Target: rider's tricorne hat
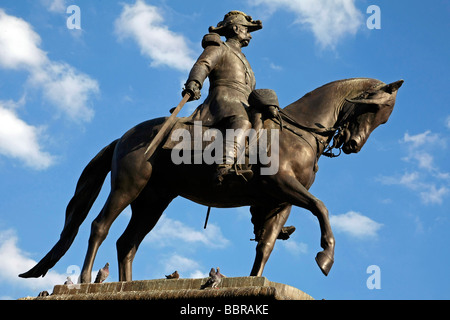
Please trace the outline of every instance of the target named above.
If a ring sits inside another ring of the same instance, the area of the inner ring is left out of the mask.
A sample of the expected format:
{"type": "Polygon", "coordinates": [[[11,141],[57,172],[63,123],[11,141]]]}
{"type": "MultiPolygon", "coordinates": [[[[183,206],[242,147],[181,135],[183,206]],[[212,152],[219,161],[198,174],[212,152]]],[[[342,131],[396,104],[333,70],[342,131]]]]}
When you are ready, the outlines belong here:
{"type": "Polygon", "coordinates": [[[235,10],[231,11],[225,15],[223,21],[219,22],[216,27],[209,27],[209,32],[213,32],[225,37],[225,31],[229,26],[236,25],[241,25],[247,27],[249,32],[257,31],[262,28],[262,23],[260,20],[254,21],[252,17],[240,11],[235,10]]]}

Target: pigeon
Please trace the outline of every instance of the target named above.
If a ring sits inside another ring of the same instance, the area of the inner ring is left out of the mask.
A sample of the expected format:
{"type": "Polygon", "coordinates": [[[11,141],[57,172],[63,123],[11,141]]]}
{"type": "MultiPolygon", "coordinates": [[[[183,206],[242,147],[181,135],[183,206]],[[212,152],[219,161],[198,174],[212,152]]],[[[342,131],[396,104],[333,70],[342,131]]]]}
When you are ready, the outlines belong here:
{"type": "Polygon", "coordinates": [[[209,275],[210,276],[205,284],[202,285],[200,289],[204,289],[209,287],[213,288],[217,288],[217,287],[220,283],[222,279],[219,272],[219,274],[215,273],[217,272],[213,269],[215,268],[211,268],[209,275]]]}
{"type": "Polygon", "coordinates": [[[179,275],[176,269],[172,274],[168,275],[165,275],[166,279],[178,279],[179,277],[179,275]]]}
{"type": "Polygon", "coordinates": [[[216,275],[218,275],[218,277],[222,279],[222,278],[226,278],[226,276],[220,273],[220,269],[218,266],[216,269],[216,275]]]}
{"type": "Polygon", "coordinates": [[[71,276],[68,276],[66,282],[65,280],[64,285],[72,285],[73,283],[70,277],[71,276]]]}
{"type": "Polygon", "coordinates": [[[44,297],[49,296],[49,292],[47,291],[43,291],[39,293],[38,296],[39,297],[44,297]]]}
{"type": "Polygon", "coordinates": [[[213,269],[215,268],[211,268],[210,272],[209,273],[209,277],[214,277],[216,273],[217,272],[213,269]]]}
{"type": "Polygon", "coordinates": [[[106,263],[104,267],[105,268],[100,269],[98,272],[95,280],[94,283],[103,283],[109,275],[109,263],[106,263]]]}

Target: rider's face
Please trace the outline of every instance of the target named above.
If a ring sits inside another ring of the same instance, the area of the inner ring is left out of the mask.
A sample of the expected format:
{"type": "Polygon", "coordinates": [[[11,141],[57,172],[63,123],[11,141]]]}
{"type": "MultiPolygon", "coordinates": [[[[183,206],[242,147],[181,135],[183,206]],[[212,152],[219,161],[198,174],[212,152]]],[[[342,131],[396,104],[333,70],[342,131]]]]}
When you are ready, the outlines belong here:
{"type": "Polygon", "coordinates": [[[236,34],[235,38],[238,40],[242,47],[244,47],[248,46],[249,43],[252,38],[252,37],[247,27],[239,25],[238,24],[235,28],[235,32],[236,34]]]}

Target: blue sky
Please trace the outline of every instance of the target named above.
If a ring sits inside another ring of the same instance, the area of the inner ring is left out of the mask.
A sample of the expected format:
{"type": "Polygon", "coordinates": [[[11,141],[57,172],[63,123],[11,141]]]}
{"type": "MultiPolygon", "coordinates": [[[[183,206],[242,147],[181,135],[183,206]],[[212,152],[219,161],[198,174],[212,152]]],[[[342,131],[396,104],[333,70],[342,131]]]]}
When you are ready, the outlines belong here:
{"type": "MultiPolygon", "coordinates": [[[[336,239],[335,263],[328,277],[323,276],[313,259],[320,248],[318,221],[309,212],[299,208],[293,208],[287,224],[297,226],[290,240],[277,243],[264,272],[269,280],[292,285],[319,299],[449,299],[449,238],[450,170],[448,159],[450,144],[450,118],[448,81],[450,48],[448,41],[450,2],[441,0],[425,5],[422,1],[333,0],[325,1],[294,0],[196,1],[147,0],[99,1],[44,0],[32,1],[1,0],[0,8],[0,299],[11,299],[35,295],[63,282],[66,277],[77,273],[83,262],[92,221],[100,210],[109,191],[108,180],[69,251],[43,279],[23,279],[16,277],[42,258],[58,239],[63,226],[65,210],[83,168],[98,151],[135,125],[148,119],[163,116],[181,100],[180,92],[192,65],[202,50],[200,43],[209,26],[217,24],[229,10],[241,10],[263,21],[263,29],[254,33],[249,47],[243,49],[255,72],[258,88],[270,88],[276,91],[283,107],[316,88],[334,80],[356,77],[376,78],[388,83],[404,78],[391,119],[374,132],[360,153],[332,159],[321,158],[316,180],[310,191],[327,205],[336,239]],[[80,29],[69,29],[66,22],[71,15],[65,11],[71,4],[80,7],[80,29]],[[371,16],[366,8],[377,4],[381,13],[380,29],[368,29],[366,22],[371,16]],[[376,266],[380,288],[368,289],[367,280],[374,275],[370,266],[376,266]]],[[[204,277],[211,267],[219,266],[226,276],[248,276],[254,260],[255,246],[248,208],[212,209],[207,230],[202,229],[207,208],[178,197],[171,204],[156,227],[143,242],[135,258],[133,274],[135,280],[161,278],[177,269],[183,277],[204,277]]],[[[116,220],[98,253],[94,268],[98,271],[107,261],[112,266],[109,281],[118,281],[115,242],[127,225],[131,213],[128,207],[116,220]]],[[[201,101],[186,104],[181,115],[188,115],[201,101]]]]}

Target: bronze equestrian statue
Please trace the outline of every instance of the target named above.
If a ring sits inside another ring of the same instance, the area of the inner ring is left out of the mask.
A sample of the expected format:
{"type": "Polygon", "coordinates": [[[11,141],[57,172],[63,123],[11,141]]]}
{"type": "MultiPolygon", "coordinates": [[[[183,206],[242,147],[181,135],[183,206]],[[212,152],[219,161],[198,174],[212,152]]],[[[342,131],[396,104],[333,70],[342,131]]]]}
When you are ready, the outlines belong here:
{"type": "MultiPolygon", "coordinates": [[[[394,107],[398,90],[404,80],[386,84],[376,79],[356,78],[331,82],[311,92],[279,111],[278,118],[249,108],[250,120],[259,114],[261,126],[270,131],[276,131],[280,138],[269,147],[278,151],[278,171],[272,174],[260,174],[265,164],[257,163],[248,168],[253,173],[250,179],[224,179],[222,184],[210,178],[217,174],[217,164],[175,164],[172,160],[172,151],[159,146],[147,161],[145,151],[167,118],[152,119],[139,124],[101,150],[84,169],[78,181],[74,195],[67,206],[65,222],[59,241],[36,266],[19,276],[24,278],[44,276],[68,250],[99,193],[107,174],[111,172],[111,190],[107,200],[99,214],[92,223],[87,252],[79,281],[83,283],[91,283],[91,273],[98,248],[106,237],[113,222],[127,206],[131,205],[132,215],[128,226],[117,242],[119,281],[132,281],[132,263],[140,243],[156,224],[166,208],[175,197],[180,196],[206,206],[225,208],[250,206],[256,242],[256,257],[250,275],[261,276],[265,265],[289,215],[292,205],[307,209],[318,219],[321,233],[320,244],[323,249],[316,255],[316,261],[322,272],[327,276],[333,264],[335,243],[326,206],[308,191],[314,181],[318,167],[317,163],[321,155],[333,156],[332,149],[342,150],[346,154],[359,152],[374,129],[387,121],[394,107]]],[[[226,102],[214,97],[220,90],[229,90],[221,85],[213,86],[204,104],[209,106],[208,111],[201,106],[190,117],[178,119],[180,124],[187,126],[192,119],[206,111],[212,115],[219,111],[219,103],[226,102]]],[[[199,93],[188,80],[186,87],[194,97],[199,93]]],[[[220,127],[215,120],[207,125],[220,127]]],[[[242,94],[242,103],[249,96],[242,94]]],[[[226,123],[222,129],[228,127],[231,123],[226,123]]],[[[249,71],[249,80],[254,81],[249,71]]],[[[243,115],[234,119],[245,119],[243,115]]],[[[209,79],[215,75],[211,71],[209,79]]]]}

